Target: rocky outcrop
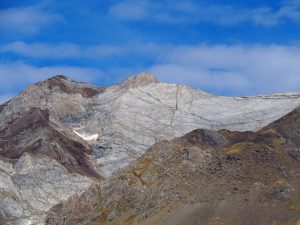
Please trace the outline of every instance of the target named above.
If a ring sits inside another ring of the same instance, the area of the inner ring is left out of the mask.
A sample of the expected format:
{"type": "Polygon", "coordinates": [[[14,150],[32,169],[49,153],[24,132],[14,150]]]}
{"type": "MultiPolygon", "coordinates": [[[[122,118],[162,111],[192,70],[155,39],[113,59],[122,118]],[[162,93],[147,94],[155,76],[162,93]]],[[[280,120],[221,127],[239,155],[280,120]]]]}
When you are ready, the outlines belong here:
{"type": "Polygon", "coordinates": [[[54,123],[49,121],[49,112],[45,110],[41,110],[33,107],[31,110],[21,112],[10,121],[0,131],[0,203],[0,212],[2,220],[1,224],[44,224],[45,214],[51,207],[76,194],[79,195],[88,189],[91,184],[101,179],[101,175],[96,172],[91,161],[91,150],[88,145],[82,142],[80,138],[74,138],[66,132],[59,131],[59,127],[54,123]]]}
{"type": "Polygon", "coordinates": [[[33,224],[37,225],[44,224],[46,213],[54,206],[74,195],[80,195],[86,191],[94,181],[87,177],[75,173],[71,173],[59,163],[56,160],[41,156],[35,156],[28,153],[24,153],[21,158],[14,162],[10,162],[5,159],[0,160],[0,215],[0,224],[11,225],[9,224],[16,225],[33,224]]]}
{"type": "Polygon", "coordinates": [[[159,82],[156,78],[156,77],[149,73],[145,72],[143,72],[137,76],[133,76],[128,78],[122,82],[120,86],[123,88],[132,88],[144,86],[155,83],[159,83],[159,82]]]}
{"type": "MultiPolygon", "coordinates": [[[[29,87],[8,102],[0,106],[0,224],[44,224],[46,216],[49,224],[61,223],[68,214],[72,214],[74,218],[66,218],[72,225],[81,220],[85,213],[79,213],[78,208],[73,208],[64,204],[70,201],[84,209],[89,207],[93,209],[98,207],[100,201],[92,201],[95,192],[85,193],[101,183],[115,172],[127,166],[132,162],[143,155],[150,146],[163,140],[167,143],[172,139],[200,128],[207,130],[195,134],[197,145],[201,136],[202,144],[212,149],[228,141],[228,137],[216,132],[221,129],[236,131],[256,131],[287,114],[300,105],[300,93],[275,94],[267,96],[245,97],[225,97],[212,95],[183,85],[160,83],[152,74],[144,73],[136,77],[131,77],[119,84],[108,87],[98,87],[73,81],[63,76],[57,76],[29,87]]],[[[300,157],[296,146],[291,145],[288,149],[295,158],[300,157]]],[[[207,152],[202,157],[206,157],[212,153],[207,152]]],[[[92,214],[89,219],[100,216],[92,214]]],[[[138,173],[132,178],[139,179],[138,173]]],[[[193,144],[193,134],[189,140],[193,144]]]]}
{"type": "Polygon", "coordinates": [[[63,131],[59,131],[59,127],[54,123],[49,121],[49,112],[45,110],[41,110],[36,108],[33,108],[28,111],[23,111],[11,121],[9,121],[7,126],[0,130],[0,136],[1,140],[0,145],[0,155],[6,159],[17,160],[25,153],[30,153],[34,155],[42,155],[52,159],[54,159],[71,172],[75,172],[84,175],[101,179],[101,176],[95,171],[89,158],[91,157],[92,152],[90,148],[86,143],[82,142],[80,138],[74,139],[69,135],[67,130],[63,131]]]}

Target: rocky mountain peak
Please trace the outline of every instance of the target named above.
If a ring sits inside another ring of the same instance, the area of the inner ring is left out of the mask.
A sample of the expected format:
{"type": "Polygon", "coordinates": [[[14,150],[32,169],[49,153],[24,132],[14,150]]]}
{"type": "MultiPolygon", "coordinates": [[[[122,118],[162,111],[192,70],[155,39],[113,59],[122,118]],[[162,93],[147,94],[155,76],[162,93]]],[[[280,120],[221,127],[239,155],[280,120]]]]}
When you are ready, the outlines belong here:
{"type": "MultiPolygon", "coordinates": [[[[196,196],[200,202],[211,196],[211,202],[220,202],[221,198],[229,198],[229,202],[234,202],[227,195],[232,189],[236,194],[247,193],[261,181],[260,177],[253,177],[267,167],[271,168],[262,177],[271,177],[266,182],[266,195],[284,191],[283,195],[293,194],[292,189],[287,183],[298,187],[294,181],[283,176],[293,170],[291,177],[298,173],[300,156],[299,149],[299,113],[294,113],[287,117],[283,117],[300,106],[300,93],[294,93],[238,98],[210,95],[198,90],[181,85],[157,85],[159,81],[151,74],[145,72],[127,79],[123,83],[109,87],[100,87],[74,81],[62,75],[55,76],[45,81],[32,85],[5,104],[0,106],[0,224],[9,225],[37,224],[42,225],[74,224],[87,225],[89,213],[93,219],[100,211],[105,216],[97,221],[116,218],[134,203],[150,208],[138,209],[143,213],[154,212],[150,205],[161,206],[171,202],[176,196],[182,200],[184,195],[176,195],[182,190],[186,193],[195,193],[191,198],[193,202],[196,196]],[[90,187],[100,183],[109,189],[89,192],[90,187]],[[207,178],[206,174],[212,174],[207,179],[209,195],[202,191],[203,183],[198,183],[207,178]],[[274,183],[282,186],[267,187],[277,177],[285,178],[286,182],[279,180],[274,183]],[[154,193],[149,196],[154,201],[141,202],[145,197],[143,193],[154,193]],[[287,168],[292,165],[291,169],[278,175],[278,168],[287,168]],[[118,212],[110,207],[114,204],[124,206],[118,212]],[[155,186],[163,181],[157,190],[147,189],[155,186]],[[252,183],[244,183],[246,175],[252,183]],[[282,117],[283,118],[272,125],[267,125],[282,117]],[[122,196],[133,197],[124,200],[122,196]],[[214,187],[222,187],[219,192],[214,187]],[[255,132],[264,127],[263,131],[255,132]],[[236,186],[230,186],[234,181],[236,186]],[[138,190],[144,190],[139,195],[138,190]]],[[[290,211],[286,218],[295,215],[299,215],[298,211],[290,211]]],[[[248,224],[271,224],[254,221],[248,224]]],[[[195,220],[190,222],[181,224],[196,224],[195,220]]],[[[136,212],[129,211],[128,218],[136,212]]],[[[214,204],[207,209],[215,209],[214,204]]],[[[244,224],[229,222],[225,224],[244,224]]],[[[204,220],[203,224],[212,224],[204,220]]],[[[286,224],[280,220],[277,224],[286,224]]],[[[177,224],[172,222],[163,224],[177,224]]],[[[184,202],[191,201],[185,198],[184,202]]]]}
{"type": "Polygon", "coordinates": [[[126,87],[134,87],[143,86],[147,85],[151,83],[157,83],[159,82],[156,77],[152,74],[148,72],[142,72],[136,76],[132,76],[128,78],[121,83],[121,86],[126,87]]]}
{"type": "Polygon", "coordinates": [[[79,83],[71,79],[64,75],[56,75],[54,76],[53,76],[46,80],[41,82],[42,83],[51,84],[55,83],[57,84],[61,83],[60,84],[72,83],[76,84],[74,83],[79,83]]]}
{"type": "Polygon", "coordinates": [[[57,75],[52,77],[45,81],[38,83],[38,86],[45,87],[46,87],[52,91],[58,91],[63,92],[67,94],[74,94],[78,93],[82,95],[82,96],[86,98],[90,98],[96,95],[104,89],[103,87],[94,87],[85,83],[79,82],[77,82],[69,78],[64,75],[57,75]]]}
{"type": "Polygon", "coordinates": [[[53,79],[64,80],[70,80],[67,76],[63,75],[56,75],[51,78],[49,79],[53,79]]]}

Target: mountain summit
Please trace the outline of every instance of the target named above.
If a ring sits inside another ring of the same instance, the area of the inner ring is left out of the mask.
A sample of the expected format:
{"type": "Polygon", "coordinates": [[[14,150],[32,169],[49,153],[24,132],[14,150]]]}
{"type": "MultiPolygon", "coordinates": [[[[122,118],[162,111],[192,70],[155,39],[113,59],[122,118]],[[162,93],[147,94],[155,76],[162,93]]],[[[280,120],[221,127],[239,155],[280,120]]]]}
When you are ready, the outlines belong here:
{"type": "Polygon", "coordinates": [[[136,76],[133,76],[129,77],[121,83],[121,86],[126,87],[135,87],[147,85],[153,83],[157,83],[159,82],[155,76],[150,73],[146,72],[143,72],[136,76]]]}
{"type": "MultiPolygon", "coordinates": [[[[127,220],[132,214],[136,221],[128,224],[139,224],[137,214],[153,216],[159,208],[146,207],[147,203],[153,205],[161,196],[161,201],[157,206],[168,205],[175,198],[183,208],[181,200],[192,201],[192,197],[187,198],[183,197],[183,191],[191,192],[190,188],[197,190],[193,195],[198,196],[197,205],[207,196],[193,185],[200,185],[196,179],[205,179],[197,171],[205,174],[217,168],[219,162],[225,166],[223,172],[212,174],[206,182],[207,186],[212,188],[210,197],[217,193],[220,198],[210,198],[210,202],[226,198],[219,189],[213,192],[214,185],[224,185],[234,181],[238,190],[245,184],[245,180],[228,176],[234,169],[233,162],[254,166],[256,158],[262,160],[255,173],[271,167],[274,178],[282,179],[289,184],[284,191],[291,193],[285,202],[294,199],[291,207],[297,212],[298,202],[298,144],[297,126],[289,127],[298,117],[297,112],[289,121],[288,126],[283,118],[279,129],[274,122],[300,107],[300,93],[292,93],[247,97],[228,97],[212,95],[183,85],[161,83],[150,73],[141,73],[140,75],[131,77],[119,84],[108,87],[99,87],[77,82],[60,75],[30,86],[10,101],[0,106],[0,224],[10,225],[37,224],[88,224],[92,221],[99,221],[95,224],[119,224],[127,220]],[[131,193],[132,201],[137,197],[138,201],[132,202],[122,198],[132,183],[137,193],[131,193]],[[186,181],[182,176],[187,176],[188,182],[196,181],[188,187],[181,186],[186,181]],[[199,161],[189,165],[189,159],[194,156],[199,161]],[[254,152],[253,158],[247,154],[247,148],[254,152]],[[135,204],[141,200],[142,208],[138,208],[135,204]],[[142,202],[148,196],[154,201],[142,202]],[[128,204],[132,205],[134,211],[127,210],[128,204]],[[283,168],[276,172],[273,167],[283,168]],[[153,193],[147,196],[142,193],[153,193]],[[120,216],[126,214],[126,219],[120,216]],[[282,162],[278,155],[283,157],[282,162]],[[296,177],[294,181],[290,176],[296,177]]],[[[245,192],[253,191],[256,185],[266,184],[260,178],[248,176],[247,171],[243,166],[241,176],[247,178],[251,184],[245,186],[245,192]]],[[[213,205],[198,205],[194,210],[207,211],[207,222],[211,218],[213,205]]],[[[230,213],[221,207],[220,216],[230,213]]],[[[186,211],[185,217],[193,211],[186,211]]],[[[230,197],[228,201],[234,201],[234,197],[230,197]]],[[[248,201],[256,203],[256,198],[248,201]]],[[[275,207],[274,213],[281,209],[275,207]]],[[[293,223],[297,217],[292,217],[293,223]]],[[[259,212],[253,211],[254,216],[259,212]]],[[[231,207],[227,201],[226,206],[231,207]]],[[[236,211],[236,207],[231,208],[236,211]]]]}

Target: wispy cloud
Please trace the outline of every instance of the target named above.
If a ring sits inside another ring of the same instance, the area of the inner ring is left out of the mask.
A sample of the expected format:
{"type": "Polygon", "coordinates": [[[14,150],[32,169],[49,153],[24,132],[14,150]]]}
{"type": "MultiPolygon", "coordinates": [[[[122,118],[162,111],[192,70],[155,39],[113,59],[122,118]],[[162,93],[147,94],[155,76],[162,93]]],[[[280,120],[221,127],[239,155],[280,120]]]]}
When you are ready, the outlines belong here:
{"type": "Polygon", "coordinates": [[[114,16],[116,16],[121,19],[136,20],[142,19],[147,17],[148,15],[149,17],[149,8],[150,6],[148,2],[143,0],[141,1],[124,1],[116,4],[111,7],[109,13],[114,16]]]}
{"type": "Polygon", "coordinates": [[[0,29],[3,33],[8,31],[26,34],[34,34],[39,31],[43,27],[57,22],[61,22],[64,20],[62,15],[52,11],[48,8],[46,4],[42,3],[40,4],[23,7],[9,8],[0,10],[0,29]]]}
{"type": "Polygon", "coordinates": [[[195,1],[191,1],[183,3],[182,2],[165,0],[158,3],[154,3],[147,0],[125,0],[112,6],[109,13],[112,17],[130,21],[140,21],[147,20],[150,22],[155,22],[180,25],[181,24],[207,22],[223,25],[233,25],[246,22],[264,26],[273,26],[278,24],[283,21],[288,20],[296,22],[300,22],[300,16],[299,1],[295,0],[283,1],[279,8],[275,9],[268,6],[253,7],[253,8],[238,7],[234,5],[226,4],[205,4],[195,1]]]}
{"type": "Polygon", "coordinates": [[[299,77],[300,66],[299,62],[300,58],[300,48],[296,47],[272,45],[268,46],[228,46],[224,45],[210,46],[201,45],[199,46],[183,46],[175,48],[171,51],[165,53],[160,59],[161,62],[148,68],[163,81],[183,83],[209,91],[214,93],[232,95],[249,95],[267,93],[290,91],[300,91],[300,75],[299,77]]]}
{"type": "Polygon", "coordinates": [[[195,18],[198,6],[192,2],[183,3],[176,1],[169,1],[153,2],[146,0],[126,0],[118,3],[112,6],[109,11],[109,15],[115,18],[127,21],[133,21],[148,20],[152,22],[156,22],[168,24],[175,24],[188,22],[192,22],[191,19],[195,18]]]}
{"type": "Polygon", "coordinates": [[[102,71],[98,69],[86,67],[57,66],[49,67],[40,67],[29,65],[25,63],[21,62],[15,62],[13,63],[4,63],[0,64],[0,88],[2,93],[9,93],[13,90],[19,90],[30,84],[40,81],[44,80],[55,75],[63,74],[77,81],[92,82],[97,78],[105,77],[102,71]]]}
{"type": "Polygon", "coordinates": [[[28,83],[44,79],[52,75],[63,73],[69,75],[75,79],[80,80],[89,81],[103,79],[107,81],[107,77],[123,77],[133,72],[137,72],[147,69],[157,75],[162,81],[171,82],[182,83],[206,90],[213,93],[231,95],[248,95],[277,92],[290,91],[300,91],[300,78],[299,74],[300,68],[300,46],[274,45],[190,45],[184,46],[155,44],[155,43],[142,44],[140,43],[132,43],[124,45],[101,45],[82,47],[69,43],[65,43],[54,45],[39,43],[27,44],[23,42],[19,42],[10,44],[0,47],[0,51],[13,51],[26,59],[32,57],[54,59],[61,57],[65,59],[84,58],[100,61],[107,58],[122,59],[130,57],[134,54],[139,56],[139,61],[131,64],[133,65],[125,68],[117,64],[111,68],[105,68],[105,71],[92,68],[68,67],[35,67],[19,62],[11,64],[0,64],[0,88],[4,88],[15,85],[18,81],[28,83]],[[24,75],[20,80],[20,74],[24,75]],[[142,64],[146,61],[149,64],[142,64]]]}
{"type": "Polygon", "coordinates": [[[13,53],[23,57],[32,58],[49,58],[47,59],[56,58],[86,58],[101,59],[107,57],[119,56],[129,54],[147,55],[152,55],[159,51],[160,46],[156,44],[150,43],[145,44],[135,43],[129,43],[121,45],[112,45],[106,44],[90,46],[85,47],[78,45],[70,43],[59,43],[55,44],[41,43],[28,43],[20,41],[0,45],[0,53],[13,53]]]}
{"type": "Polygon", "coordinates": [[[74,44],[68,43],[49,44],[43,43],[26,43],[21,41],[17,41],[0,46],[0,52],[4,53],[9,52],[11,52],[21,56],[23,56],[31,58],[67,58],[78,57],[82,54],[82,50],[80,46],[74,44]]]}
{"type": "Polygon", "coordinates": [[[284,1],[280,4],[279,8],[275,9],[267,6],[262,7],[250,8],[235,7],[230,5],[220,5],[208,6],[204,12],[202,12],[204,16],[202,19],[216,23],[227,25],[231,25],[246,22],[251,22],[258,25],[269,26],[273,26],[277,25],[286,21],[300,22],[300,5],[298,1],[287,0],[289,1],[284,1]]]}

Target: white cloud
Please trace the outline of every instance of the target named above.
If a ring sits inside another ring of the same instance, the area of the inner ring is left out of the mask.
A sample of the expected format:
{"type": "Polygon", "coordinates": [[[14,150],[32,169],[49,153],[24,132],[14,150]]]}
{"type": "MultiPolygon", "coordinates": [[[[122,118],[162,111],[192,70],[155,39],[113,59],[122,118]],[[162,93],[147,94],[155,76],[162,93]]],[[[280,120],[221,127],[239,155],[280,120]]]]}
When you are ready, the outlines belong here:
{"type": "Polygon", "coordinates": [[[109,12],[110,16],[123,20],[134,21],[138,21],[147,20],[152,22],[156,22],[176,25],[183,24],[192,24],[202,22],[209,22],[224,25],[233,25],[246,22],[264,26],[274,26],[285,20],[289,20],[297,22],[300,22],[300,18],[299,1],[295,0],[283,1],[278,9],[275,9],[267,6],[263,6],[250,8],[242,7],[238,7],[234,5],[224,4],[203,4],[196,1],[183,2],[175,1],[167,1],[167,0],[156,3],[146,0],[125,0],[112,6],[109,12]]]}
{"type": "Polygon", "coordinates": [[[117,15],[119,19],[137,20],[147,17],[149,12],[148,11],[149,3],[145,1],[141,0],[142,1],[124,1],[116,4],[111,7],[109,13],[112,15],[117,15]]]}
{"type": "Polygon", "coordinates": [[[296,47],[271,45],[272,46],[228,46],[222,45],[212,46],[201,45],[197,46],[189,46],[175,47],[173,50],[165,52],[160,59],[159,63],[149,68],[150,71],[158,76],[161,80],[169,82],[181,82],[189,85],[218,93],[224,93],[234,95],[248,95],[288,91],[300,91],[300,63],[300,48],[296,47]]]}
{"type": "Polygon", "coordinates": [[[68,58],[77,57],[81,55],[81,48],[78,46],[73,44],[65,43],[56,44],[34,43],[30,44],[20,41],[16,41],[18,42],[14,42],[4,45],[0,46],[0,52],[12,52],[22,56],[30,57],[35,58],[68,58]]]}
{"type": "Polygon", "coordinates": [[[61,22],[64,20],[62,15],[51,11],[47,8],[45,4],[38,4],[24,7],[10,8],[0,10],[0,30],[5,31],[10,31],[19,33],[30,34],[34,34],[39,31],[43,27],[57,22],[61,22]]]}
{"type": "Polygon", "coordinates": [[[10,92],[14,90],[18,90],[20,87],[24,87],[24,85],[28,85],[36,82],[44,80],[55,75],[65,75],[73,79],[78,81],[91,82],[95,80],[96,78],[100,78],[104,75],[102,71],[94,68],[75,67],[67,66],[42,67],[37,67],[26,64],[22,62],[16,62],[14,63],[0,64],[0,88],[2,92],[10,92]]]}
{"type": "Polygon", "coordinates": [[[100,45],[90,46],[84,47],[70,43],[60,43],[56,44],[38,43],[40,42],[32,43],[26,43],[21,41],[17,41],[0,46],[0,52],[4,53],[11,52],[16,54],[20,56],[31,58],[45,58],[49,59],[66,58],[84,58],[101,59],[106,57],[121,56],[119,55],[133,54],[152,55],[159,51],[160,46],[151,43],[145,44],[130,43],[123,45],[100,45]]]}
{"type": "Polygon", "coordinates": [[[163,81],[184,83],[211,92],[219,94],[240,95],[249,95],[267,93],[290,91],[300,91],[300,47],[296,46],[265,45],[251,45],[247,46],[239,45],[216,45],[212,46],[206,45],[177,46],[153,44],[135,44],[133,43],[121,46],[90,46],[85,48],[68,43],[50,46],[41,43],[35,44],[20,44],[6,45],[11,47],[20,45],[21,47],[14,50],[25,57],[61,57],[70,58],[79,57],[95,59],[101,59],[106,57],[119,56],[120,58],[129,57],[131,53],[139,56],[141,60],[134,66],[125,68],[123,67],[107,68],[105,77],[102,71],[93,68],[65,67],[60,66],[54,67],[36,67],[25,64],[21,62],[10,64],[0,64],[0,89],[6,89],[10,91],[9,87],[13,87],[25,83],[27,84],[48,78],[50,76],[57,74],[65,74],[70,76],[76,80],[89,82],[101,78],[107,84],[112,80],[116,81],[118,77],[131,74],[140,70],[149,70],[156,75],[163,81]],[[152,63],[146,68],[141,63],[146,59],[152,63]],[[31,54],[30,49],[35,51],[31,54]]]}
{"type": "Polygon", "coordinates": [[[190,3],[184,2],[182,3],[178,1],[166,1],[156,2],[145,0],[126,0],[118,3],[112,6],[109,11],[109,16],[119,19],[123,20],[132,21],[149,20],[149,21],[162,23],[169,24],[175,24],[184,23],[193,18],[195,15],[197,7],[195,3],[189,2],[190,3]]]}

